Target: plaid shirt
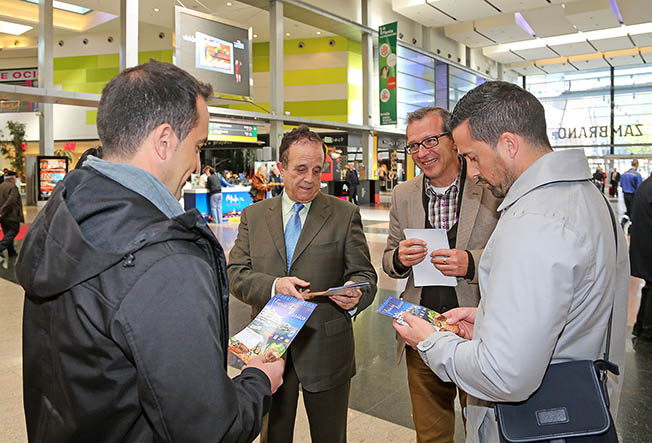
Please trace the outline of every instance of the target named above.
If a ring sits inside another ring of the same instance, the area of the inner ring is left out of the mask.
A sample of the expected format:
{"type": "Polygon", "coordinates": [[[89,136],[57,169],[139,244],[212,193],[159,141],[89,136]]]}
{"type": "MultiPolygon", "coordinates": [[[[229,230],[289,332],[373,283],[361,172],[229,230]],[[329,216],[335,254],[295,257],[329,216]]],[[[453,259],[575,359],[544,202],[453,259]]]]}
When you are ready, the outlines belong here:
{"type": "Polygon", "coordinates": [[[437,193],[427,178],[425,178],[426,188],[426,195],[428,198],[428,215],[431,226],[436,229],[444,229],[449,230],[457,223],[459,214],[458,211],[459,198],[458,200],[462,171],[460,167],[460,171],[454,183],[442,194],[437,193]]]}

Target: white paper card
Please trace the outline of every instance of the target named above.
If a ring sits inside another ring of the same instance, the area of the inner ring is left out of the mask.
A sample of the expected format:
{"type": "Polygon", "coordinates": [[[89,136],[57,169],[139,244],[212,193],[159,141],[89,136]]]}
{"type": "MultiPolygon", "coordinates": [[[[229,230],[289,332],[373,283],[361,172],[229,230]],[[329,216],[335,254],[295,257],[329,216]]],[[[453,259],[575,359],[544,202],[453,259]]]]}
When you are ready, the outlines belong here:
{"type": "Polygon", "coordinates": [[[257,333],[247,328],[245,328],[233,337],[243,343],[246,347],[250,349],[254,349],[258,344],[262,342],[263,337],[257,333]]]}
{"type": "Polygon", "coordinates": [[[456,286],[457,282],[456,278],[451,276],[445,276],[432,264],[430,254],[439,249],[450,249],[446,230],[442,229],[404,229],[405,239],[414,238],[420,239],[426,242],[428,251],[426,256],[423,261],[412,267],[414,276],[414,283],[416,287],[429,286],[456,286]]]}

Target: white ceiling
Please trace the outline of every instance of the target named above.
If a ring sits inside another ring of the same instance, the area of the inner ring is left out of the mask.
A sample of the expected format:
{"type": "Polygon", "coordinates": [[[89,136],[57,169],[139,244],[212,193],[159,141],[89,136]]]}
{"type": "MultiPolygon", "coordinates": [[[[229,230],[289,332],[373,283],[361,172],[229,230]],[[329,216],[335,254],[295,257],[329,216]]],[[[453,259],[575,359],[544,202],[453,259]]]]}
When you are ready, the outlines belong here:
{"type": "MultiPolygon", "coordinates": [[[[551,70],[582,70],[614,65],[651,62],[652,32],[652,0],[615,0],[622,16],[624,28],[619,23],[608,0],[375,0],[371,3],[377,8],[388,8],[426,27],[441,28],[447,37],[470,48],[481,48],[484,55],[518,72],[541,73],[541,69],[551,70]],[[519,12],[537,37],[531,36],[514,15],[519,12]],[[559,63],[546,63],[541,60],[560,57],[559,63]],[[626,51],[614,55],[611,51],[626,51]]],[[[269,41],[269,0],[139,0],[139,20],[145,24],[172,30],[174,21],[174,6],[183,3],[186,7],[253,28],[254,41],[269,41]]],[[[298,6],[286,2],[284,24],[288,39],[307,38],[345,33],[328,24],[330,19],[314,16],[309,20],[292,13],[298,6]]],[[[354,22],[359,20],[359,13],[348,16],[346,11],[359,10],[357,3],[343,0],[302,0],[308,5],[332,12],[354,22]]],[[[55,37],[78,35],[82,32],[107,32],[119,34],[119,20],[115,19],[80,31],[55,27],[55,37]]],[[[89,8],[95,11],[119,15],[119,0],[68,0],[72,3],[89,8]]],[[[25,23],[30,22],[12,17],[11,8],[27,4],[22,0],[0,0],[0,18],[25,23]]],[[[36,27],[24,35],[33,40],[37,35],[36,27]]],[[[7,36],[0,33],[0,40],[7,36]]]]}

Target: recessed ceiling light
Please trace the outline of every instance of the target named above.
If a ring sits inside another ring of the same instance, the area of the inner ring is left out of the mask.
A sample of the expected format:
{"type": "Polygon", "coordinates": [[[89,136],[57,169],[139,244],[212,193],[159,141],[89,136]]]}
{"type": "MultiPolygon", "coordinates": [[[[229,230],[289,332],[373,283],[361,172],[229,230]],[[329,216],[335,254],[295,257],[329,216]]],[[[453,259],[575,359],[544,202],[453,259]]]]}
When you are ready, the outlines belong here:
{"type": "Polygon", "coordinates": [[[15,35],[20,35],[32,29],[32,27],[30,26],[0,20],[0,33],[5,33],[15,35]]]}
{"type": "Polygon", "coordinates": [[[232,6],[232,3],[231,2],[227,2],[226,5],[228,6],[232,6]]]}
{"type": "Polygon", "coordinates": [[[316,34],[319,35],[322,33],[319,31],[317,31],[316,34]]]}
{"type": "Polygon", "coordinates": [[[565,4],[562,3],[561,6],[563,8],[565,8],[565,4]]]}
{"type": "Polygon", "coordinates": [[[159,8],[154,8],[154,10],[153,8],[154,12],[158,13],[160,10],[159,8]]]}
{"type": "Polygon", "coordinates": [[[257,34],[253,34],[253,37],[256,38],[259,36],[257,34]]]}
{"type": "Polygon", "coordinates": [[[290,33],[288,32],[287,31],[286,36],[290,36],[290,33]]]}
{"type": "MultiPolygon", "coordinates": [[[[59,1],[53,0],[53,8],[75,13],[83,15],[91,12],[91,9],[76,5],[59,1]]],[[[31,3],[38,4],[40,0],[24,0],[31,3]]]]}

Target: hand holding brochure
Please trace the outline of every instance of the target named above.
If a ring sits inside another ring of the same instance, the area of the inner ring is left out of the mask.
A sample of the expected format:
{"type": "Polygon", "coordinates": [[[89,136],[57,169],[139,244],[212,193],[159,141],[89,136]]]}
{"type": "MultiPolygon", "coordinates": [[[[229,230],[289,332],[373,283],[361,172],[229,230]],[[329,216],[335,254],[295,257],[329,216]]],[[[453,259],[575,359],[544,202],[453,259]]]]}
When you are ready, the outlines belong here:
{"type": "Polygon", "coordinates": [[[317,305],[288,296],[280,294],[275,294],[261,311],[247,327],[229,339],[229,364],[234,367],[240,368],[249,362],[252,357],[262,354],[267,359],[271,360],[284,354],[317,305]]]}
{"type": "Polygon", "coordinates": [[[456,286],[457,282],[456,278],[451,276],[445,276],[432,264],[430,254],[439,249],[450,249],[446,230],[442,229],[404,229],[405,238],[417,238],[426,242],[427,246],[427,255],[423,261],[412,267],[415,287],[432,286],[456,286]]]}
{"type": "Polygon", "coordinates": [[[407,312],[412,315],[419,317],[427,321],[433,325],[437,331],[444,330],[457,333],[458,328],[455,324],[451,325],[446,322],[446,317],[440,314],[435,311],[422,306],[413,304],[390,296],[385,300],[375,312],[397,319],[398,324],[407,325],[403,319],[403,314],[407,312]]]}
{"type": "Polygon", "coordinates": [[[360,288],[369,286],[371,284],[368,282],[361,282],[357,283],[354,283],[337,287],[330,288],[325,291],[313,292],[309,292],[304,295],[310,296],[321,296],[342,295],[346,295],[346,290],[353,288],[360,288]]]}

